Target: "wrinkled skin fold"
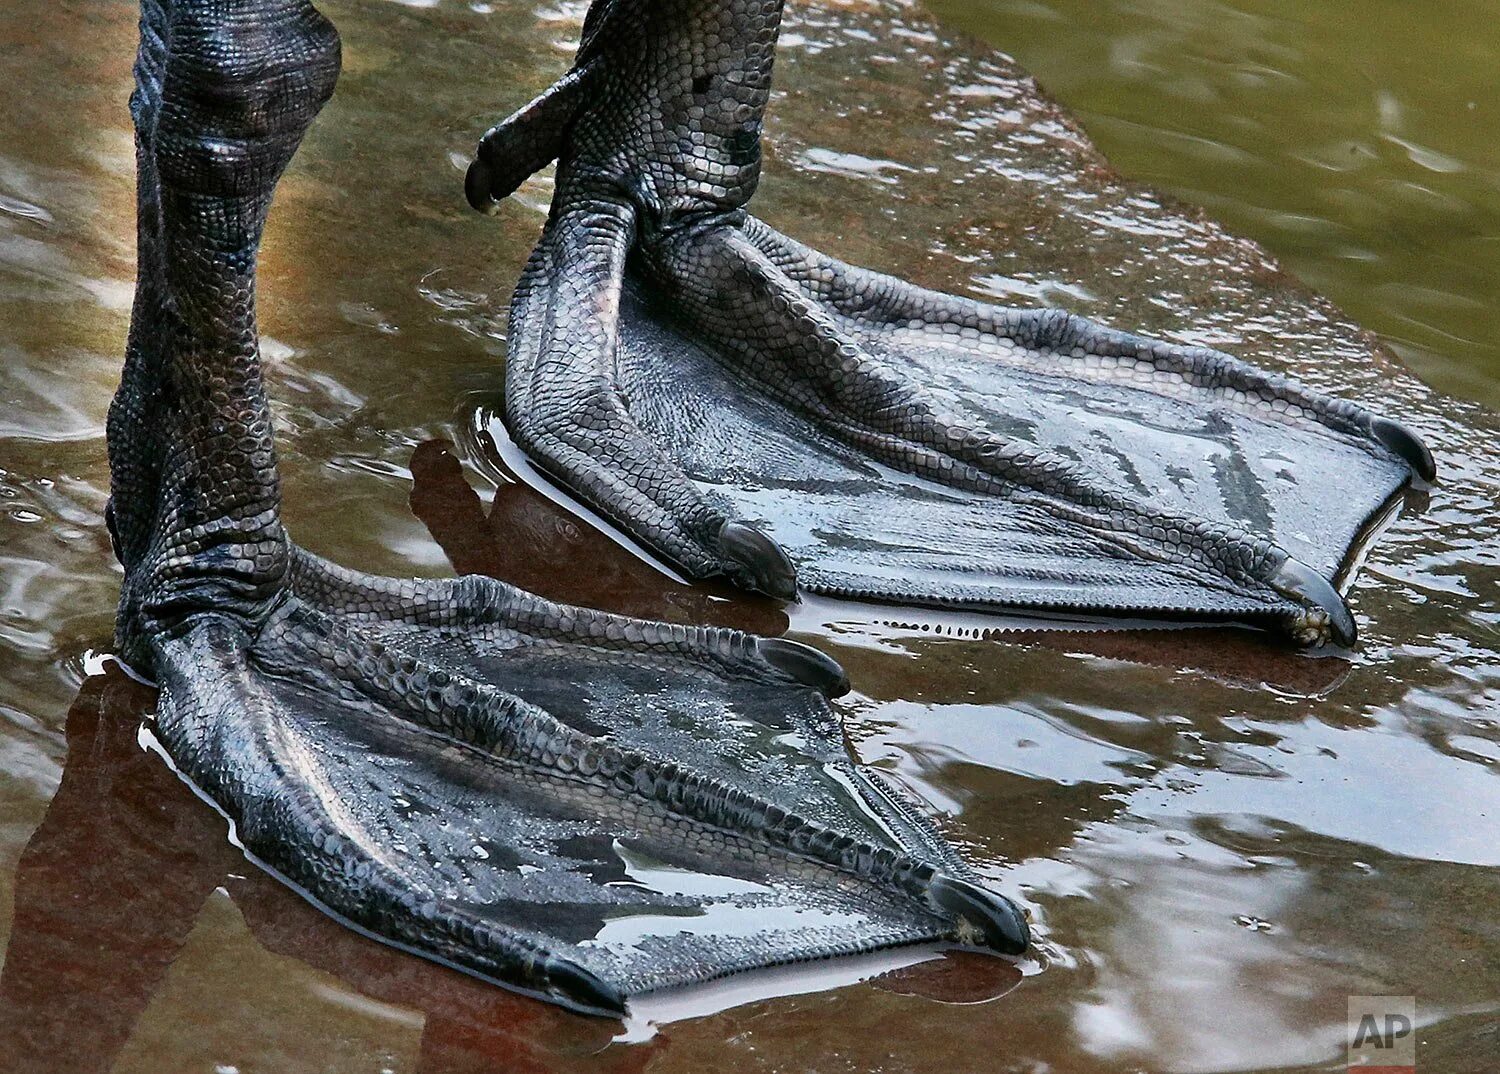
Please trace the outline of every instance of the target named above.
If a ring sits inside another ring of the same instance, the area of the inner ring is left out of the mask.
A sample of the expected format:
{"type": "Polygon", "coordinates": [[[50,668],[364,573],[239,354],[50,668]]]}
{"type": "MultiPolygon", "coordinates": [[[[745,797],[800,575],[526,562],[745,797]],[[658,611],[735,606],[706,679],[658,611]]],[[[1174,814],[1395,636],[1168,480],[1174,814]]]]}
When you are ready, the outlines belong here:
{"type": "Polygon", "coordinates": [[[144,0],[132,112],[137,131],[139,273],[126,365],[107,423],[112,479],[108,526],[126,572],[117,619],[118,651],[162,687],[153,732],[176,767],[228,817],[247,853],[320,905],[382,940],[582,1011],[621,1012],[630,995],[770,965],[919,942],[956,941],[1016,954],[1028,944],[1026,923],[1011,902],[984,888],[900,791],[851,763],[827,698],[848,688],[838,664],[809,646],[722,629],[678,627],[557,604],[494,580],[396,581],[342,569],[295,547],[281,524],[279,480],[255,326],[255,259],[276,183],[338,77],[340,44],[332,26],[305,0],[144,0]]]}
{"type": "Polygon", "coordinates": [[[1364,528],[1413,477],[1433,478],[1432,455],[1403,425],[1218,352],[1140,338],[1055,310],[1008,309],[942,294],[837,261],[786,236],[744,212],[760,178],[760,134],[781,14],[781,0],[595,0],[573,67],[554,87],[485,134],[466,180],[470,203],[489,212],[534,170],[558,160],[552,212],[512,301],[506,397],[506,428],[539,465],[614,522],[697,577],[725,576],[748,588],[791,599],[800,586],[831,595],[930,605],[1255,622],[1306,644],[1354,644],[1355,619],[1336,588],[1364,528]]]}

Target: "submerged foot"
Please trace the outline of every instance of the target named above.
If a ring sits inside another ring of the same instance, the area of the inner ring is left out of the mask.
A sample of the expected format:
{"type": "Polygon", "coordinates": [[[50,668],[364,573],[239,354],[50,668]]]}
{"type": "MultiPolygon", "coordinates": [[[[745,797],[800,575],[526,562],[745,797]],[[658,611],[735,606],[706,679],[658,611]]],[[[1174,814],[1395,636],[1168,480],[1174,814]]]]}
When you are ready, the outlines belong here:
{"type": "Polygon", "coordinates": [[[1434,462],[1418,438],[1398,423],[1217,352],[1134,337],[1055,310],[1010,310],[938,293],[842,263],[782,235],[744,212],[759,179],[761,132],[781,2],[599,0],[591,8],[574,69],[552,89],[484,135],[467,181],[470,202],[488,212],[533,170],[559,160],[552,212],[512,301],[506,425],[520,446],[591,505],[698,577],[722,576],[782,596],[796,585],[837,595],[930,604],[1255,622],[1305,644],[1355,642],[1355,619],[1334,585],[1369,521],[1414,475],[1430,480],[1434,462]]]}
{"type": "MultiPolygon", "coordinates": [[[[254,317],[256,255],[275,183],[338,76],[338,36],[306,0],[255,0],[228,8],[216,0],[145,0],[133,111],[138,135],[140,279],[125,370],[110,416],[111,531],[126,572],[117,624],[119,650],[162,684],[155,733],[178,768],[226,813],[247,853],[322,906],[384,941],[584,1011],[620,1011],[631,994],[774,964],[942,939],[1018,954],[1028,943],[1025,921],[1005,898],[987,890],[900,792],[851,764],[827,699],[848,687],[837,662],[795,641],[639,620],[558,604],[491,580],[395,581],[339,569],[295,547],[286,536],[254,317]]],[[[776,546],[720,522],[715,540],[751,581],[786,588],[776,546]]]]}

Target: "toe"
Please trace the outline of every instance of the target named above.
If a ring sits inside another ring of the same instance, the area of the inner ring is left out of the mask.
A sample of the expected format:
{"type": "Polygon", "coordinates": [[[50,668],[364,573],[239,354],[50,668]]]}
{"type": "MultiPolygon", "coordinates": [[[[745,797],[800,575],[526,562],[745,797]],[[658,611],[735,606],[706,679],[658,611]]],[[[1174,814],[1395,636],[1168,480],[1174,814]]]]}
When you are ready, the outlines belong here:
{"type": "Polygon", "coordinates": [[[720,551],[728,567],[727,573],[749,588],[783,600],[795,600],[797,593],[796,569],[778,544],[758,529],[745,522],[731,520],[724,523],[719,533],[720,551]]]}
{"type": "Polygon", "coordinates": [[[1019,909],[1008,899],[966,880],[940,873],[931,881],[928,897],[933,906],[941,912],[957,918],[970,930],[976,933],[979,942],[1004,954],[1017,955],[1024,953],[1030,943],[1029,927],[1019,909]]]}
{"type": "Polygon", "coordinates": [[[1313,568],[1298,560],[1288,557],[1269,580],[1269,584],[1279,592],[1308,606],[1310,613],[1320,621],[1314,625],[1319,638],[1324,635],[1338,645],[1352,648],[1357,638],[1357,628],[1350,608],[1331,583],[1313,568]]]}
{"type": "Polygon", "coordinates": [[[1430,451],[1417,434],[1400,423],[1388,418],[1377,417],[1372,420],[1370,429],[1371,435],[1390,451],[1407,462],[1415,473],[1425,481],[1432,481],[1436,475],[1435,461],[1430,451]]]}
{"type": "Polygon", "coordinates": [[[624,1014],[626,1007],[626,997],[622,991],[593,972],[573,962],[550,955],[542,968],[546,979],[554,995],[571,1005],[575,1005],[589,1012],[624,1014]]]}
{"type": "Polygon", "coordinates": [[[755,644],[759,655],[774,667],[791,678],[831,698],[841,696],[849,691],[850,683],[846,672],[836,660],[814,647],[784,638],[759,638],[755,644]]]}
{"type": "Polygon", "coordinates": [[[485,215],[493,215],[498,212],[500,204],[493,196],[492,191],[494,183],[492,168],[482,160],[477,158],[469,164],[465,179],[465,195],[472,208],[485,215]]]}

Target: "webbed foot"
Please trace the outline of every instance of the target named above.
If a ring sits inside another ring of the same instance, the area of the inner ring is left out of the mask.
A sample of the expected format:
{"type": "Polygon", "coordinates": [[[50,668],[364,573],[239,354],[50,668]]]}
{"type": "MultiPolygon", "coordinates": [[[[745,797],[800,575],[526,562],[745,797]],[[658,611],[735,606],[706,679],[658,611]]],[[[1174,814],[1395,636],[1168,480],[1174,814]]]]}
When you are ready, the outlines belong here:
{"type": "Polygon", "coordinates": [[[724,630],[668,626],[554,604],[488,579],[399,583],[341,570],[294,548],[290,589],[275,611],[252,631],[228,618],[204,614],[151,644],[163,691],[156,732],[178,767],[229,816],[247,853],[321,905],[386,941],[585,1011],[620,1012],[627,996],[763,966],[917,942],[949,939],[1017,954],[1028,944],[1025,921],[1008,901],[985,889],[890,788],[850,765],[824,692],[838,688],[843,675],[827,657],[796,643],[724,630]]]}
{"type": "Polygon", "coordinates": [[[487,209],[516,186],[520,171],[559,158],[553,211],[512,302],[506,424],[517,443],[592,506],[699,577],[722,575],[771,593],[793,577],[747,566],[728,533],[750,534],[761,565],[778,544],[801,587],[834,595],[925,604],[1251,622],[1278,629],[1302,644],[1354,644],[1355,619],[1334,585],[1367,525],[1413,475],[1431,479],[1435,465],[1419,438],[1398,423],[1215,351],[1135,337],[1056,310],[1007,309],[942,294],[842,263],[788,238],[743,212],[759,179],[759,137],[782,5],[768,2],[597,0],[573,72],[548,94],[485,134],[469,184],[471,200],[487,209]]]}
{"type": "MultiPolygon", "coordinates": [[[[900,793],[850,763],[827,698],[847,685],[836,662],[794,641],[634,619],[558,604],[486,578],[399,582],[340,569],[296,548],[286,536],[254,316],[256,253],[276,182],[338,77],[336,32],[306,0],[145,0],[132,110],[137,125],[140,278],[124,375],[110,415],[111,529],[126,573],[116,625],[119,651],[161,683],[154,733],[180,771],[226,814],[247,853],[323,907],[381,940],[584,1011],[619,1012],[631,994],[773,964],[924,941],[961,940],[1016,953],[1028,942],[1024,922],[1005,899],[986,890],[900,793]]],[[[753,575],[776,581],[761,544],[721,521],[712,531],[753,575]]]]}

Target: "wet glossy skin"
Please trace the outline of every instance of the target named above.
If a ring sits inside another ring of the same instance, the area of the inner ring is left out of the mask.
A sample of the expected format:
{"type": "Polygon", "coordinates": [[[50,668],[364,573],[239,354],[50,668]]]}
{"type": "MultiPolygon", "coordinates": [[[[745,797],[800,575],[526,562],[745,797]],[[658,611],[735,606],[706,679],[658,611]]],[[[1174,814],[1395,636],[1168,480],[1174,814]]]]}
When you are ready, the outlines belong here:
{"type": "MultiPolygon", "coordinates": [[[[669,1028],[654,1047],[603,1047],[606,1032],[558,1015],[529,1022],[499,994],[344,934],[225,854],[197,896],[177,901],[162,925],[161,873],[185,869],[183,856],[151,857],[162,808],[206,847],[222,847],[222,827],[187,797],[166,805],[128,792],[124,757],[161,776],[127,731],[112,752],[63,733],[85,649],[107,644],[115,578],[102,528],[102,416],[115,379],[132,266],[129,245],[101,221],[130,213],[130,166],[122,116],[134,7],[61,4],[8,8],[2,31],[41,90],[8,109],[1,325],[16,360],[7,363],[4,457],[6,574],[3,828],[7,1027],[54,1071],[65,1054],[77,1069],[419,1069],[454,1070],[509,1062],[518,1047],[535,1069],[697,1070],[728,1055],[751,1071],[804,1062],[811,1050],[890,1070],[980,1069],[968,1042],[1003,1039],[1008,1057],[1072,1072],[1203,1066],[1254,1071],[1276,1062],[1301,1070],[1341,1062],[1347,993],[1356,989],[1424,997],[1423,1063],[1442,1070],[1484,1070],[1493,1054],[1496,864],[1492,858],[1494,638],[1485,603],[1495,591],[1493,419],[1460,399],[1433,399],[1390,367],[1351,352],[1336,372],[1357,390],[1399,399],[1451,466],[1421,515],[1398,521],[1372,556],[1357,599],[1365,619],[1363,647],[1348,660],[1316,660],[1177,634],[973,640],[991,622],[938,620],[902,633],[841,609],[794,609],[794,630],[832,645],[860,685],[850,730],[862,757],[897,772],[949,819],[947,829],[1043,906],[1052,966],[997,1003],[958,1007],[869,985],[775,999],[669,1028]],[[98,947],[149,920],[169,938],[150,959],[98,947]],[[46,920],[70,900],[101,910],[75,938],[46,920]],[[100,862],[118,903],[75,885],[85,862],[100,862]],[[85,1032],[105,1009],[115,1027],[106,1042],[85,1032]],[[123,882],[126,858],[139,859],[150,884],[123,882]],[[60,777],[82,793],[57,797],[60,777]]],[[[442,434],[469,465],[484,457],[464,433],[492,383],[508,289],[541,216],[519,206],[501,219],[506,233],[481,249],[455,189],[472,136],[512,99],[475,102],[474,70],[495,62],[540,91],[568,62],[547,46],[577,31],[529,8],[423,10],[376,3],[330,7],[351,40],[342,93],[306,150],[306,171],[288,186],[267,250],[264,329],[276,341],[270,387],[282,428],[290,524],[323,554],[387,573],[453,570],[409,505],[414,446],[442,434]],[[376,154],[429,165],[367,171],[353,194],[346,181],[376,154]],[[429,373],[372,356],[393,347],[429,373]],[[438,420],[466,392],[464,413],[438,420]]],[[[965,169],[928,161],[976,151],[964,131],[994,114],[967,47],[946,52],[910,12],[899,35],[864,41],[865,20],[837,11],[799,14],[779,62],[789,89],[773,123],[765,215],[784,228],[815,218],[838,254],[957,290],[1050,283],[1084,287],[1112,314],[1165,332],[1204,322],[1260,340],[1305,378],[1333,375],[1211,295],[1147,301],[1184,284],[1125,240],[1122,277],[1064,263],[1047,235],[953,203],[953,178],[1001,200],[1011,188],[984,153],[965,169]],[[828,120],[827,101],[849,79],[878,99],[850,120],[828,120]],[[942,85],[971,87],[936,111],[931,103],[942,85]]],[[[677,589],[628,596],[612,585],[597,601],[627,611],[664,607],[677,589]]],[[[581,600],[592,580],[579,572],[548,595],[581,600]]],[[[487,510],[493,487],[471,465],[464,471],[487,510]]],[[[128,729],[144,700],[112,710],[128,729]]],[[[763,631],[774,606],[739,624],[763,631]]]]}
{"type": "MultiPolygon", "coordinates": [[[[626,532],[696,578],[719,578],[784,599],[807,592],[939,607],[1256,622],[1307,645],[1355,644],[1355,618],[1335,589],[1366,526],[1410,480],[1433,480],[1434,458],[1411,430],[1348,399],[1325,395],[1223,351],[1148,338],[1065,312],[988,305],[848,264],[746,213],[760,179],[760,140],[781,17],[781,0],[600,0],[591,5],[572,69],[484,134],[466,174],[465,193],[474,208],[492,215],[528,176],[556,160],[556,187],[546,225],[511,300],[505,426],[537,465],[626,532]]],[[[1105,166],[1080,136],[1055,138],[1037,163],[1074,193],[1073,214],[1107,213],[1119,197],[1088,178],[1105,166]]],[[[1228,238],[1200,223],[1203,241],[1228,238]]]]}
{"type": "MultiPolygon", "coordinates": [[[[297,546],[282,523],[280,479],[257,324],[258,250],[278,182],[336,84],[342,56],[337,29],[306,0],[143,0],[131,106],[137,165],[137,280],[123,370],[106,422],[112,491],[104,514],[114,553],[124,567],[114,644],[125,665],[161,686],[149,740],[224,818],[251,860],[351,927],[408,951],[579,1011],[620,1016],[635,997],[772,967],[946,942],[1021,956],[1031,943],[1020,909],[983,885],[904,791],[851,764],[828,700],[849,690],[842,668],[822,652],[792,640],[622,616],[550,600],[489,578],[389,578],[337,565],[297,546]]],[[[681,50],[676,19],[645,35],[668,61],[681,50]]],[[[719,17],[716,4],[693,0],[691,15],[719,17]]]]}

